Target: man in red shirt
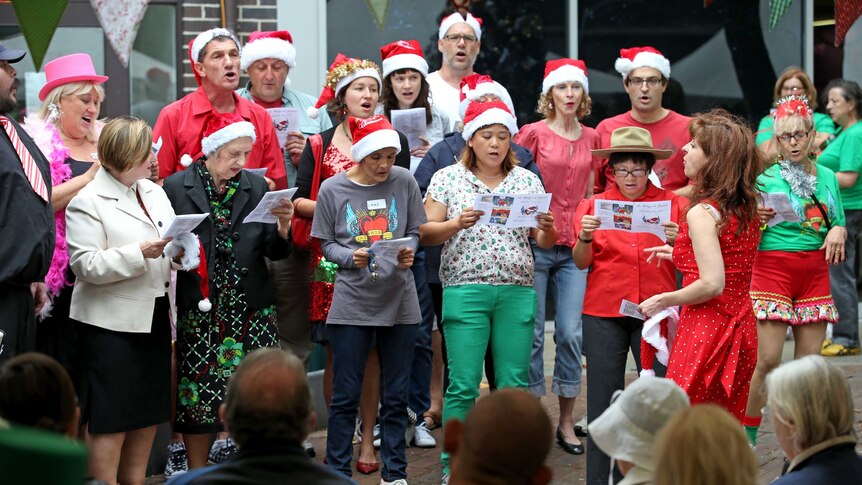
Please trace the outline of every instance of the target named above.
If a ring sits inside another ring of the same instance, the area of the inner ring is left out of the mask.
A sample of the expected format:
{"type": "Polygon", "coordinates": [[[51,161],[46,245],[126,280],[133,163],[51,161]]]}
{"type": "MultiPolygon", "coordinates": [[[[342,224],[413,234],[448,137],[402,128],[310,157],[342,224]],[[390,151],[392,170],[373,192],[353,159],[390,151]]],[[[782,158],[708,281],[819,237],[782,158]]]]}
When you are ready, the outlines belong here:
{"type": "Polygon", "coordinates": [[[286,176],[283,156],[271,118],[264,108],[240,97],[234,92],[239,83],[240,53],[239,40],[228,29],[216,28],[200,33],[190,44],[189,50],[195,76],[199,86],[196,91],[165,107],[160,114],[153,131],[154,140],[163,139],[159,154],[159,175],[162,179],[185,168],[180,162],[181,156],[187,154],[196,160],[201,154],[201,131],[205,121],[212,113],[236,112],[253,124],[258,137],[247,159],[246,168],[267,168],[265,177],[271,188],[286,188],[286,176]]]}
{"type": "MultiPolygon", "coordinates": [[[[601,146],[610,146],[610,138],[613,131],[620,127],[633,126],[644,128],[650,132],[655,148],[674,151],[669,159],[656,162],[653,171],[662,188],[675,191],[687,186],[689,182],[683,171],[683,153],[680,149],[691,140],[688,130],[688,124],[691,118],[662,107],[662,97],[670,77],[670,61],[657,50],[651,47],[634,47],[620,50],[620,55],[615,64],[615,68],[623,77],[624,88],[630,97],[632,109],[625,113],[603,120],[596,128],[600,138],[601,146]]],[[[606,158],[602,163],[603,169],[596,175],[595,193],[600,193],[614,186],[614,176],[606,158]]],[[[688,195],[684,189],[679,195],[688,195]]]]}

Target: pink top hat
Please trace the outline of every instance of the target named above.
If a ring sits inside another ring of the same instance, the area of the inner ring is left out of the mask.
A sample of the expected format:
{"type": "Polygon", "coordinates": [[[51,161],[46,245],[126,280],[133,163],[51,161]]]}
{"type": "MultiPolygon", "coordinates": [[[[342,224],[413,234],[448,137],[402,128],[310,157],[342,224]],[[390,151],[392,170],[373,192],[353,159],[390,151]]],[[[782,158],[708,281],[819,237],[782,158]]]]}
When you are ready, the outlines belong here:
{"type": "Polygon", "coordinates": [[[97,75],[95,71],[93,63],[89,55],[84,53],[77,53],[60,57],[49,62],[44,66],[47,82],[41,89],[39,93],[39,97],[40,101],[44,101],[48,94],[56,87],[73,82],[84,81],[91,81],[97,84],[101,84],[109,79],[107,76],[97,75]]]}

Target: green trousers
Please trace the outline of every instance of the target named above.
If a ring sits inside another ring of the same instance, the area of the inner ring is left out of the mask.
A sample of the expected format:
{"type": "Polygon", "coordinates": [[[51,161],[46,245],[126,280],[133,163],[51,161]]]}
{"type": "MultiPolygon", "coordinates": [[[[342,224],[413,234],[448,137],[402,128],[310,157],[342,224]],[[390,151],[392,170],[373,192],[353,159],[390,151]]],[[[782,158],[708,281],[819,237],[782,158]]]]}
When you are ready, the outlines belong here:
{"type": "MultiPolygon", "coordinates": [[[[527,388],[529,379],[529,368],[534,332],[534,319],[536,304],[536,296],[533,287],[510,285],[497,286],[475,284],[443,288],[442,323],[448,359],[449,385],[446,390],[443,417],[444,423],[453,418],[464,421],[479,394],[479,387],[482,378],[484,357],[490,340],[497,388],[527,388]]],[[[449,457],[444,451],[442,458],[445,473],[449,473],[449,457]]]]}

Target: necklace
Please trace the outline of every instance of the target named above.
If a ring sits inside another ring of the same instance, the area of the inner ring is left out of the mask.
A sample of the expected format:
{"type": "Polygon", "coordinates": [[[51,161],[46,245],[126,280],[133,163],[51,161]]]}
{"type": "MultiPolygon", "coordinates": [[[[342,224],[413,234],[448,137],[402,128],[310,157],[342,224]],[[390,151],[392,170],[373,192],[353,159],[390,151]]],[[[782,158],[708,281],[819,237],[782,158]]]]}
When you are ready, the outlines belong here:
{"type": "Polygon", "coordinates": [[[347,128],[346,123],[342,123],[343,132],[350,141],[352,144],[353,140],[353,139],[351,135],[348,131],[347,128]]]}
{"type": "Polygon", "coordinates": [[[502,171],[499,173],[495,175],[486,175],[482,173],[477,169],[474,169],[473,172],[477,177],[489,179],[495,179],[500,177],[504,175],[502,171]]]}

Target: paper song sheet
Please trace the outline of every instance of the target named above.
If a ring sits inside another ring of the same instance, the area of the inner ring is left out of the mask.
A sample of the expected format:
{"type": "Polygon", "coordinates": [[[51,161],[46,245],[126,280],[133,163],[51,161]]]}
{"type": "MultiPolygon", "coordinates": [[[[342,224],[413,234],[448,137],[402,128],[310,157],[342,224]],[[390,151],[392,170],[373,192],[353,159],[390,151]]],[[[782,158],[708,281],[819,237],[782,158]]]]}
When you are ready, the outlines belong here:
{"type": "Polygon", "coordinates": [[[643,320],[647,319],[644,315],[637,310],[639,305],[636,303],[622,298],[621,305],[619,311],[621,315],[627,316],[643,320]]]}
{"type": "Polygon", "coordinates": [[[275,126],[277,137],[279,142],[279,146],[284,147],[286,143],[288,135],[291,131],[299,131],[299,113],[296,108],[282,107],[280,108],[269,108],[267,110],[271,117],[275,126]]]}
{"type": "Polygon", "coordinates": [[[177,215],[162,237],[165,238],[171,238],[186,232],[190,232],[198,226],[210,213],[203,213],[201,214],[195,214],[177,215]]]}
{"type": "Polygon", "coordinates": [[[770,227],[782,222],[799,222],[802,220],[793,208],[789,198],[786,193],[761,193],[762,203],[764,207],[775,209],[776,215],[766,224],[770,227]]]}
{"type": "Polygon", "coordinates": [[[370,250],[374,253],[375,257],[388,261],[396,265],[398,264],[397,258],[400,251],[405,248],[411,247],[412,238],[407,237],[388,240],[377,240],[371,245],[370,250]]]}
{"type": "Polygon", "coordinates": [[[424,144],[418,137],[426,137],[427,128],[426,119],[426,113],[424,108],[411,108],[413,109],[395,110],[391,110],[391,123],[394,129],[403,133],[407,137],[409,148],[412,149],[424,144]]]}
{"type": "Polygon", "coordinates": [[[477,195],[472,209],[484,212],[476,224],[499,226],[510,228],[529,227],[538,227],[536,217],[538,213],[548,212],[552,195],[547,193],[541,194],[515,194],[494,193],[490,194],[481,194],[477,195]]]}
{"type": "Polygon", "coordinates": [[[270,212],[279,205],[280,201],[284,199],[290,199],[297,190],[295,186],[294,188],[270,192],[267,192],[256,207],[243,219],[243,223],[255,222],[276,224],[279,219],[270,212]]]}
{"type": "Polygon", "coordinates": [[[624,231],[636,233],[650,233],[659,237],[662,241],[666,241],[664,229],[660,222],[670,221],[671,201],[641,202],[594,199],[594,215],[600,218],[601,222],[599,229],[624,231]]]}

